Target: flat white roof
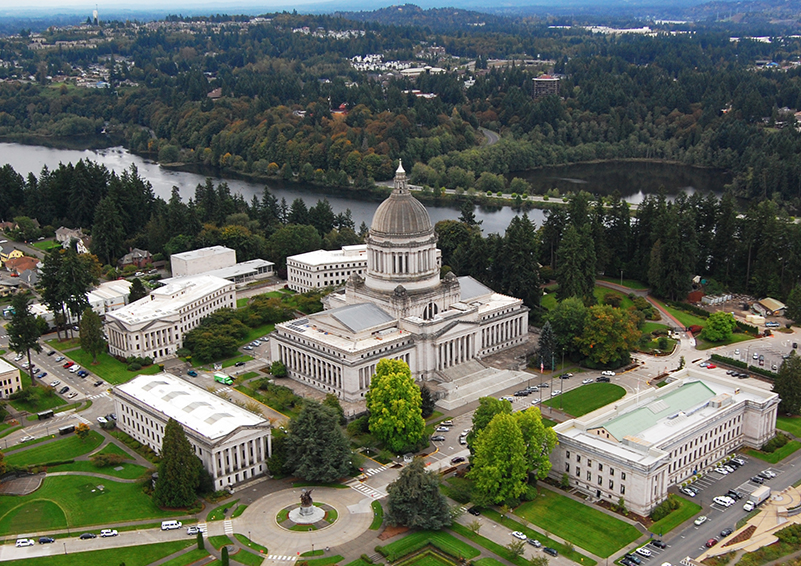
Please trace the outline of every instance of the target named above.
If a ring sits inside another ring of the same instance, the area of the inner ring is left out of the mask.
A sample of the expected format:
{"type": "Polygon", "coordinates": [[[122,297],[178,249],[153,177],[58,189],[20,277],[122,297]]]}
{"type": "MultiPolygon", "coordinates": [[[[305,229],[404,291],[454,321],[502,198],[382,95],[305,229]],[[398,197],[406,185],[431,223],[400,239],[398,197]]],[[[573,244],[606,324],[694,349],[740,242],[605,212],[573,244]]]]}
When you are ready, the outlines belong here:
{"type": "Polygon", "coordinates": [[[211,440],[226,436],[241,426],[250,426],[264,424],[266,420],[208,391],[168,373],[164,372],[154,375],[141,375],[126,383],[115,387],[115,391],[120,391],[161,413],[168,418],[173,418],[185,427],[211,440]]]}
{"type": "MultiPolygon", "coordinates": [[[[240,276],[245,276],[251,274],[255,274],[259,268],[274,266],[274,263],[263,259],[255,259],[249,261],[238,263],[233,266],[218,269],[204,272],[201,274],[217,277],[224,279],[234,278],[240,276]]],[[[186,276],[182,277],[175,277],[163,279],[159,282],[166,284],[170,284],[184,280],[186,276]]]]}
{"type": "Polygon", "coordinates": [[[219,290],[232,286],[231,282],[221,278],[203,274],[185,277],[155,290],[148,296],[131,303],[120,309],[106,314],[106,316],[117,319],[127,324],[136,324],[152,320],[157,320],[167,316],[178,314],[180,310],[189,304],[219,290]]]}
{"type": "Polygon", "coordinates": [[[317,266],[340,262],[355,261],[367,261],[367,244],[359,245],[347,246],[339,250],[317,250],[288,257],[287,261],[293,261],[305,264],[311,266],[317,266]]]}
{"type": "Polygon", "coordinates": [[[4,359],[0,358],[0,374],[3,374],[13,370],[18,369],[16,366],[14,366],[8,362],[4,359]]]}
{"type": "Polygon", "coordinates": [[[101,284],[87,294],[90,304],[92,301],[92,296],[96,297],[100,300],[109,299],[114,299],[130,293],[131,282],[127,280],[123,279],[121,280],[117,280],[105,282],[101,284]]]}
{"type": "Polygon", "coordinates": [[[170,258],[178,258],[187,261],[205,258],[208,257],[219,254],[228,253],[236,253],[233,249],[217,245],[219,246],[212,246],[175,254],[171,254],[170,258]]]}

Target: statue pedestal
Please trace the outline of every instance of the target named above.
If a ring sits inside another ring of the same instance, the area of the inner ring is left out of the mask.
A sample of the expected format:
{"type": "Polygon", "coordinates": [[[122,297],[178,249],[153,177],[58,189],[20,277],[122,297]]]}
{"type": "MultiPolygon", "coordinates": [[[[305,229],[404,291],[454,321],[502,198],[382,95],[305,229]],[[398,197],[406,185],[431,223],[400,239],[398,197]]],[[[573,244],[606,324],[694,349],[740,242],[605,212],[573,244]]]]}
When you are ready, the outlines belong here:
{"type": "Polygon", "coordinates": [[[306,507],[299,507],[290,511],[288,516],[290,520],[297,524],[313,524],[323,520],[325,515],[325,511],[318,507],[312,506],[306,507]]]}

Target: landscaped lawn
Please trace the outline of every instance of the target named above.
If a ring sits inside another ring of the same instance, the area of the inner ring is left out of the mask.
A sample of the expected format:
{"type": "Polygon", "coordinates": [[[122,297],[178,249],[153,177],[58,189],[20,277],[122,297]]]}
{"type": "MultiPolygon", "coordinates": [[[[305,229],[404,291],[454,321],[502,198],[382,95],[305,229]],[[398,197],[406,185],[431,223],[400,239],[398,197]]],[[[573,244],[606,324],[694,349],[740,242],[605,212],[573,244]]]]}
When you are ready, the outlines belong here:
{"type": "MultiPolygon", "coordinates": [[[[235,553],[230,555],[230,563],[236,563],[243,564],[247,566],[260,566],[266,557],[267,556],[262,556],[240,549],[235,553]]],[[[341,560],[341,556],[337,557],[341,560]]]]}
{"type": "Polygon", "coordinates": [[[539,488],[537,498],[533,501],[524,503],[515,509],[515,513],[541,528],[562,538],[598,556],[605,558],[640,537],[639,531],[633,526],[607,515],[599,510],[547,489],[539,488]]]}
{"type": "Polygon", "coordinates": [[[63,247],[58,241],[52,240],[43,240],[39,241],[33,242],[29,244],[43,251],[48,251],[53,248],[63,247]]]}
{"type": "Polygon", "coordinates": [[[801,417],[796,417],[778,416],[777,418],[776,425],[778,429],[785,431],[798,438],[801,438],[801,417]]]}
{"type": "Polygon", "coordinates": [[[656,322],[647,322],[642,325],[641,331],[645,334],[649,334],[657,330],[667,330],[668,326],[664,324],[656,322]]]}
{"type": "Polygon", "coordinates": [[[540,306],[546,310],[550,310],[556,306],[558,301],[556,293],[552,292],[544,295],[541,299],[540,306]]]}
{"type": "MultiPolygon", "coordinates": [[[[96,375],[111,384],[123,384],[141,374],[152,375],[160,372],[159,364],[154,364],[136,371],[127,371],[127,364],[119,361],[105,352],[98,355],[98,365],[92,365],[92,355],[83,351],[82,349],[77,349],[69,352],[68,357],[91,373],[96,375]]],[[[92,376],[85,378],[88,380],[92,379],[92,376]]]]}
{"type": "Polygon", "coordinates": [[[693,325],[706,326],[706,320],[692,314],[686,312],[666,305],[660,301],[656,301],[660,306],[678,320],[683,326],[688,327],[693,325]]]}
{"type": "Polygon", "coordinates": [[[47,472],[76,471],[103,474],[122,479],[136,479],[142,476],[148,469],[137,464],[123,463],[115,466],[97,467],[89,461],[76,461],[76,462],[49,467],[47,472]],[[120,466],[123,470],[116,470],[120,466]]]}
{"type": "Polygon", "coordinates": [[[701,511],[701,506],[684,498],[676,496],[675,499],[680,502],[680,507],[662,519],[652,524],[649,530],[653,533],[662,536],[681,524],[688,520],[701,511]]]}
{"type": "Polygon", "coordinates": [[[560,407],[567,413],[575,417],[581,416],[615,401],[625,396],[625,389],[617,385],[609,383],[590,383],[571,390],[561,395],[547,400],[542,404],[556,408],[560,407]]]}
{"type": "Polygon", "coordinates": [[[162,563],[162,566],[187,566],[199,561],[209,556],[208,550],[202,549],[196,549],[181,555],[166,562],[162,563]]]}
{"type": "Polygon", "coordinates": [[[401,566],[454,566],[455,562],[452,560],[447,560],[440,554],[430,550],[428,550],[400,563],[401,566]]]}
{"type": "Polygon", "coordinates": [[[718,342],[709,342],[705,341],[699,337],[696,337],[697,342],[696,346],[696,350],[704,350],[720,346],[733,344],[757,338],[753,335],[742,333],[734,333],[729,340],[718,342]]]}
{"type": "Polygon", "coordinates": [[[773,464],[777,463],[794,452],[801,448],[801,442],[793,440],[771,453],[768,453],[752,449],[748,449],[745,454],[773,464]]]}
{"type": "Polygon", "coordinates": [[[241,544],[246,546],[254,550],[259,551],[266,555],[269,553],[267,547],[262,546],[250,540],[244,535],[236,533],[235,532],[234,536],[241,544]]]}
{"type": "MultiPolygon", "coordinates": [[[[152,543],[140,546],[124,547],[67,554],[61,554],[9,561],[5,562],[4,565],[15,566],[80,566],[106,564],[111,565],[124,564],[128,566],[145,566],[190,546],[196,542],[187,540],[159,543],[152,543]]],[[[172,564],[187,564],[186,562],[168,563],[172,564]]]]}
{"type": "Polygon", "coordinates": [[[389,561],[393,561],[406,555],[415,550],[418,550],[430,542],[445,552],[453,556],[458,558],[462,557],[468,559],[476,557],[481,553],[478,550],[449,534],[441,531],[427,531],[419,531],[404,537],[383,547],[384,553],[387,557],[389,561]]]}
{"type": "Polygon", "coordinates": [[[229,545],[233,543],[229,537],[225,535],[214,536],[208,537],[207,542],[211,544],[214,548],[218,550],[224,546],[229,545]]]}
{"type": "Polygon", "coordinates": [[[109,524],[117,522],[162,518],[174,518],[177,513],[173,511],[162,511],[142,491],[140,486],[135,483],[123,483],[86,476],[57,476],[44,478],[41,488],[30,494],[22,496],[0,496],[0,535],[24,532],[35,532],[72,527],[109,524]]]}
{"type": "MultiPolygon", "coordinates": [[[[41,385],[48,385],[51,381],[50,376],[46,376],[45,380],[37,380],[37,386],[30,389],[34,396],[30,401],[13,400],[9,401],[12,406],[19,411],[26,411],[32,414],[65,405],[66,401],[56,394],[55,390],[42,388],[41,385]]],[[[21,372],[23,387],[30,383],[30,379],[28,374],[21,372]]]]}
{"type": "Polygon", "coordinates": [[[594,288],[593,293],[598,304],[604,304],[604,297],[609,294],[621,297],[621,302],[619,308],[623,310],[626,310],[633,305],[633,301],[625,293],[596,285],[594,288]]]}
{"type": "Polygon", "coordinates": [[[374,515],[373,520],[369,528],[372,530],[378,530],[381,526],[383,522],[383,509],[382,504],[378,501],[372,501],[371,505],[374,515]]]}
{"type": "MultiPolygon", "coordinates": [[[[636,289],[640,290],[649,288],[650,287],[637,280],[629,279],[622,279],[622,285],[631,289],[636,289]]],[[[621,283],[621,279],[612,277],[602,276],[597,278],[606,281],[620,285],[621,283]]]]}
{"type": "Polygon", "coordinates": [[[72,459],[97,449],[104,442],[104,437],[96,431],[90,431],[89,435],[86,440],[82,440],[75,434],[44,444],[34,446],[30,448],[7,454],[5,458],[6,463],[10,465],[25,466],[72,459]]]}

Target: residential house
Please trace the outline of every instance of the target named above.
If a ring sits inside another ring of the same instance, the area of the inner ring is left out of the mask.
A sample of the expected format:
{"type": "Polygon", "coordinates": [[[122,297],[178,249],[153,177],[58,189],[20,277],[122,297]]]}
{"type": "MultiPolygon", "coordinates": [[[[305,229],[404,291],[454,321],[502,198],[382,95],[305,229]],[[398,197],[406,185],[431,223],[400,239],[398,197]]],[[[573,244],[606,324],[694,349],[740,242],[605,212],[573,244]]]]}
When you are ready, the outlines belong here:
{"type": "Polygon", "coordinates": [[[85,237],[81,228],[72,229],[61,226],[55,232],[55,239],[61,244],[64,249],[68,248],[72,240],[81,240],[85,237]]]}
{"type": "Polygon", "coordinates": [[[3,264],[10,259],[22,257],[24,255],[22,251],[18,250],[17,248],[10,244],[5,244],[0,247],[0,260],[3,264]]]}
{"type": "Polygon", "coordinates": [[[20,273],[19,276],[21,283],[27,286],[32,289],[35,288],[39,280],[39,276],[38,269],[33,269],[31,270],[27,270],[20,273]]]}
{"type": "Polygon", "coordinates": [[[7,271],[18,275],[27,270],[36,270],[40,262],[38,258],[27,256],[22,256],[9,259],[5,262],[5,267],[7,271]]]}
{"type": "Polygon", "coordinates": [[[129,248],[129,253],[124,255],[119,261],[119,266],[123,268],[130,265],[133,265],[139,268],[143,268],[148,264],[152,264],[152,256],[148,251],[136,248],[129,248]]]}

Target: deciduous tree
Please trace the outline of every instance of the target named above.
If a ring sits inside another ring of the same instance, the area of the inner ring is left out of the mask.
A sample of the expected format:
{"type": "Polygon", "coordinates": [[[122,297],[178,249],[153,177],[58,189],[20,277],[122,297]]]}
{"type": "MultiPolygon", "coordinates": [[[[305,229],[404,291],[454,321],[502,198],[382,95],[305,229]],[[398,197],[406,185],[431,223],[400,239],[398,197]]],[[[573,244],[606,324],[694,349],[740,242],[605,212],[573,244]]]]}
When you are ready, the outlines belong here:
{"type": "Polygon", "coordinates": [[[81,319],[80,332],[80,340],[81,348],[86,352],[91,354],[93,358],[92,364],[96,364],[98,354],[104,352],[106,347],[106,342],[103,337],[102,324],[99,316],[90,308],[86,308],[81,319]]]}
{"type": "Polygon", "coordinates": [[[616,309],[608,305],[597,305],[590,308],[587,321],[582,334],[576,341],[582,354],[596,364],[609,365],[621,364],[628,359],[630,351],[634,348],[641,334],[637,327],[634,317],[628,312],[616,309]]]}
{"type": "Polygon", "coordinates": [[[549,456],[557,442],[557,437],[553,429],[544,425],[539,408],[532,407],[524,411],[519,411],[514,414],[521,432],[525,446],[525,455],[528,472],[533,473],[537,479],[544,479],[548,474],[551,468],[549,456]]]}
{"type": "Polygon", "coordinates": [[[366,398],[369,415],[369,431],[383,442],[389,450],[398,453],[415,446],[423,436],[425,422],[421,414],[421,399],[420,390],[413,380],[409,367],[405,362],[397,360],[382,359],[377,365],[375,374],[372,379],[366,398]]]}
{"type": "Polygon", "coordinates": [[[483,397],[479,399],[479,407],[474,411],[472,419],[472,427],[466,438],[471,454],[475,454],[474,443],[479,435],[497,414],[511,414],[512,407],[509,401],[492,397],[483,397]]]}
{"type": "Polygon", "coordinates": [[[502,413],[495,416],[475,440],[475,451],[471,460],[472,468],[466,476],[474,481],[474,497],[477,503],[483,504],[487,503],[498,504],[518,498],[525,492],[527,474],[526,447],[522,433],[515,418],[510,414],[502,413]]]}
{"type": "Polygon", "coordinates": [[[195,492],[199,484],[200,476],[197,459],[180,423],[170,418],[164,430],[161,451],[161,461],[159,465],[159,473],[154,492],[154,500],[159,506],[169,508],[182,508],[191,506],[196,500],[195,492]]]}
{"type": "Polygon", "coordinates": [[[331,408],[316,402],[308,400],[298,416],[290,421],[289,432],[287,437],[285,470],[307,481],[322,482],[333,482],[348,474],[351,466],[352,456],[349,444],[339,426],[339,415],[331,408]]]}
{"type": "Polygon", "coordinates": [[[574,338],[581,336],[585,326],[588,314],[588,310],[581,299],[577,297],[570,297],[559,302],[548,314],[548,319],[556,336],[557,343],[560,350],[569,355],[577,351],[578,347],[574,338]]]}
{"type": "Polygon", "coordinates": [[[76,436],[78,436],[82,441],[86,439],[91,431],[90,427],[86,423],[81,423],[75,427],[75,432],[76,436]]]}
{"type": "Polygon", "coordinates": [[[439,480],[438,476],[427,471],[421,458],[415,458],[413,462],[402,470],[398,479],[388,486],[387,522],[392,525],[401,525],[413,528],[438,530],[451,524],[451,516],[447,500],[439,489],[439,480]]]}
{"type": "Polygon", "coordinates": [[[712,342],[720,342],[728,340],[731,338],[733,331],[736,327],[736,322],[733,315],[729,312],[719,311],[710,315],[707,320],[700,335],[702,339],[712,342]]]}

